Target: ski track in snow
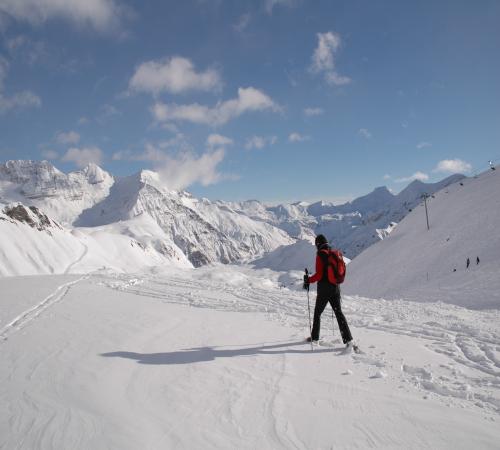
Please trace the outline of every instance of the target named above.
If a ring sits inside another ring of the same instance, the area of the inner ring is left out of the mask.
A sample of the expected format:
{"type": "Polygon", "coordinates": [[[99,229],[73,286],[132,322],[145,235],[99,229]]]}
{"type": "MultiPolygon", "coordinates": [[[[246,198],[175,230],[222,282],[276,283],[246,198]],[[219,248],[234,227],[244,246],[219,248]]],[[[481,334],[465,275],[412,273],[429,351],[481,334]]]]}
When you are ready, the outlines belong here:
{"type": "Polygon", "coordinates": [[[24,327],[39,316],[50,307],[64,299],[72,286],[89,277],[89,275],[85,275],[77,279],[61,285],[53,292],[40,302],[29,309],[23,312],[6,325],[0,330],[0,338],[5,341],[11,333],[21,330],[24,327]]]}
{"type": "MultiPolygon", "coordinates": [[[[446,304],[427,304],[405,301],[388,301],[344,296],[343,307],[351,327],[355,330],[359,328],[393,334],[395,340],[400,336],[418,339],[427,350],[446,359],[437,366],[417,367],[403,360],[399,361],[389,360],[383,351],[379,352],[368,342],[361,342],[362,354],[352,354],[353,362],[370,367],[370,378],[398,377],[403,385],[421,390],[424,397],[431,396],[442,399],[447,405],[451,402],[464,402],[495,414],[500,414],[500,312],[496,311],[474,311],[446,304]]],[[[244,287],[211,280],[185,278],[180,276],[145,276],[115,275],[110,277],[101,278],[98,282],[112,289],[154,298],[163,302],[226,311],[267,313],[268,319],[297,328],[297,337],[304,333],[307,317],[307,302],[303,293],[281,289],[260,288],[253,286],[244,287]]],[[[328,308],[322,316],[322,333],[331,332],[331,317],[328,308]]],[[[327,346],[332,346],[336,353],[342,347],[336,322],[333,343],[323,342],[327,346]]],[[[314,294],[310,302],[314,305],[314,294]]],[[[301,445],[288,443],[295,447],[301,445]]]]}
{"type": "Polygon", "coordinates": [[[73,267],[77,264],[81,262],[86,255],[87,255],[89,250],[87,245],[82,242],[81,243],[82,247],[83,245],[83,249],[82,253],[75,261],[68,265],[68,266],[64,272],[64,274],[68,274],[73,267]]]}

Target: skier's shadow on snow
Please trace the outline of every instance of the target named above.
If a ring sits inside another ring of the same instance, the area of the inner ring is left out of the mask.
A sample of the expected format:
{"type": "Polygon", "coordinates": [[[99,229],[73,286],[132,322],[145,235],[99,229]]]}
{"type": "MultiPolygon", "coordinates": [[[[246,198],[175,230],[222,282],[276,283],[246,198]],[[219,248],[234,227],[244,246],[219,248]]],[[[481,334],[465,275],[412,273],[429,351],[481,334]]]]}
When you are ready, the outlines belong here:
{"type": "Polygon", "coordinates": [[[157,365],[175,365],[196,363],[213,361],[218,358],[225,358],[260,355],[318,353],[335,352],[335,349],[316,349],[312,353],[310,348],[302,350],[287,348],[292,346],[305,345],[304,341],[298,341],[296,342],[283,342],[271,345],[264,345],[253,347],[226,349],[218,347],[204,347],[185,349],[177,351],[161,353],[140,353],[121,351],[100,354],[104,357],[117,357],[135,360],[140,364],[157,365]]]}

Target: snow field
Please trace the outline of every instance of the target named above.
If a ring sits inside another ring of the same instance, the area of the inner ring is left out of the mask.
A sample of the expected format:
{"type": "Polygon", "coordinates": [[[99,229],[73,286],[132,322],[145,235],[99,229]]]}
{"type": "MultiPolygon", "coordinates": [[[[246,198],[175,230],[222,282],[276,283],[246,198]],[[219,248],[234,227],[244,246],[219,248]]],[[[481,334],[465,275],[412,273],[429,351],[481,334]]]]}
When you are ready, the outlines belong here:
{"type": "MultiPolygon", "coordinates": [[[[406,336],[417,340],[426,351],[422,358],[426,359],[427,352],[438,355],[446,355],[446,362],[438,362],[436,370],[440,373],[422,384],[409,367],[403,368],[408,358],[404,345],[392,359],[400,361],[392,366],[405,382],[412,382],[428,393],[439,394],[446,393],[444,402],[467,397],[482,408],[500,411],[500,392],[491,391],[491,387],[500,388],[500,312],[496,310],[487,312],[472,311],[450,305],[438,304],[423,305],[415,302],[375,300],[346,296],[344,300],[344,308],[350,324],[356,328],[383,332],[384,336],[392,335],[395,342],[399,342],[406,336]]],[[[307,303],[304,292],[271,289],[265,285],[259,288],[259,278],[249,275],[226,272],[227,283],[214,281],[225,273],[220,268],[215,278],[212,269],[200,270],[200,277],[193,283],[186,283],[185,278],[171,280],[169,285],[173,288],[174,296],[165,290],[164,281],[152,279],[133,284],[112,282],[114,288],[142,295],[148,295],[168,302],[185,303],[194,306],[227,311],[265,312],[270,319],[298,329],[307,327],[307,303]],[[211,284],[198,288],[198,282],[207,278],[211,284]],[[231,293],[231,299],[221,298],[220,292],[231,293]]],[[[384,353],[373,356],[352,356],[380,370],[386,367],[384,353]]],[[[331,311],[328,306],[323,315],[323,332],[331,333],[331,311]]],[[[314,293],[310,292],[311,311],[314,307],[314,293]]],[[[334,326],[341,346],[336,320],[334,326]]],[[[265,280],[269,283],[269,273],[265,271],[265,280]]],[[[411,351],[415,352],[414,345],[410,344],[411,351]]],[[[390,341],[389,347],[396,345],[390,341]]],[[[307,335],[307,328],[302,332],[307,335]]]]}
{"type": "Polygon", "coordinates": [[[332,337],[330,308],[325,309],[322,322],[322,344],[312,351],[303,340],[308,332],[306,292],[279,288],[280,273],[224,266],[131,275],[97,272],[80,279],[67,276],[0,278],[0,289],[8,284],[9,296],[0,300],[2,326],[0,385],[0,449],[113,448],[128,449],[207,448],[498,448],[500,404],[500,335],[498,311],[472,311],[450,305],[377,300],[355,297],[344,297],[344,311],[363,354],[344,353],[336,324],[332,337]],[[24,310],[11,306],[25,294],[24,310]],[[32,294],[38,284],[44,287],[38,299],[32,294]]]}

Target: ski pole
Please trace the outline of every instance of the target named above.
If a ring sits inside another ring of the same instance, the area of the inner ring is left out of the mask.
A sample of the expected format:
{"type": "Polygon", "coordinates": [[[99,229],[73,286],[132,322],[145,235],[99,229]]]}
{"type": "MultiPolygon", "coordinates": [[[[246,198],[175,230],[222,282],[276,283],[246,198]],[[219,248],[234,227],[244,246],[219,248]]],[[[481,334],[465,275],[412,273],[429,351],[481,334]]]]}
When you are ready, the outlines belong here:
{"type": "MultiPolygon", "coordinates": [[[[308,310],[309,324],[310,336],[311,342],[310,340],[311,346],[311,351],[314,351],[312,339],[312,334],[311,315],[310,305],[309,294],[309,284],[307,284],[307,292],[308,310]]],[[[305,275],[308,276],[309,274],[308,270],[309,269],[305,268],[305,275]]]]}
{"type": "Polygon", "coordinates": [[[333,337],[335,335],[334,328],[334,311],[332,307],[332,333],[333,337]]]}

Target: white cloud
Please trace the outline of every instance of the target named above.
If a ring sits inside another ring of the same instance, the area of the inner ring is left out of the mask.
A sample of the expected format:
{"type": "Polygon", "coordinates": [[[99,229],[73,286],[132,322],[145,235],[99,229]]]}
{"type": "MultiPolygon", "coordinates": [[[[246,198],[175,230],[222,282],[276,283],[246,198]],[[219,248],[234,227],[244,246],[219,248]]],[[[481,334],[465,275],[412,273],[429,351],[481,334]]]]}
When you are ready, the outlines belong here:
{"type": "Polygon", "coordinates": [[[85,125],[89,123],[90,122],[88,118],[84,116],[82,116],[78,121],[78,125],[85,125]]]}
{"type": "Polygon", "coordinates": [[[368,129],[364,128],[360,128],[362,129],[359,129],[358,134],[367,139],[371,139],[372,138],[372,134],[370,133],[368,129]]]}
{"type": "Polygon", "coordinates": [[[419,142],[416,146],[417,149],[421,149],[431,147],[432,145],[431,143],[427,142],[419,142]]]}
{"type": "Polygon", "coordinates": [[[321,115],[325,112],[324,111],[322,108],[316,107],[309,107],[304,109],[304,114],[309,117],[321,115]]]}
{"type": "Polygon", "coordinates": [[[289,136],[288,138],[289,142],[293,143],[306,141],[311,139],[309,138],[311,137],[304,135],[302,135],[296,132],[292,132],[289,136]]]}
{"type": "Polygon", "coordinates": [[[57,133],[55,139],[57,143],[64,145],[73,145],[78,143],[80,139],[80,135],[76,132],[74,131],[71,131],[67,132],[61,132],[57,133]]]}
{"type": "Polygon", "coordinates": [[[144,150],[140,152],[133,152],[130,150],[124,150],[116,152],[112,155],[112,160],[142,161],[158,163],[163,162],[167,159],[167,153],[164,151],[172,149],[178,152],[188,153],[192,150],[184,135],[180,133],[170,139],[161,141],[156,143],[147,142],[144,147],[144,150]]]}
{"type": "Polygon", "coordinates": [[[325,75],[325,79],[329,85],[330,84],[337,85],[337,86],[349,84],[351,81],[350,77],[339,75],[337,72],[333,71],[331,72],[326,72],[325,75]]]}
{"type": "Polygon", "coordinates": [[[429,176],[423,172],[417,171],[412,175],[408,177],[405,177],[394,180],[399,183],[403,182],[407,182],[416,180],[423,181],[427,181],[429,178],[429,176]]]}
{"type": "Polygon", "coordinates": [[[58,152],[55,151],[50,149],[45,149],[47,150],[43,150],[41,153],[43,157],[49,160],[55,160],[59,158],[59,156],[58,152]]]}
{"type": "Polygon", "coordinates": [[[1,0],[0,5],[0,13],[2,13],[10,18],[21,21],[25,21],[33,25],[40,25],[51,19],[62,19],[67,20],[81,26],[89,26],[97,30],[105,32],[112,30],[116,30],[121,20],[127,12],[127,8],[119,5],[113,0],[1,0]]]}
{"type": "Polygon", "coordinates": [[[466,173],[472,171],[472,166],[468,163],[459,159],[455,159],[451,160],[443,160],[438,163],[436,167],[433,171],[435,172],[452,173],[466,173]]]}
{"type": "Polygon", "coordinates": [[[238,97],[233,99],[218,103],[212,108],[197,103],[185,105],[169,104],[158,102],[154,104],[151,110],[154,117],[158,122],[179,121],[188,121],[193,123],[210,125],[215,126],[222,125],[246,112],[267,110],[278,111],[281,109],[271,98],[261,91],[252,87],[238,89],[238,97]]]}
{"type": "Polygon", "coordinates": [[[325,33],[317,33],[318,41],[318,45],[313,54],[311,70],[315,72],[329,71],[335,69],[334,55],[341,46],[341,38],[337,33],[331,32],[325,33]]]}
{"type": "Polygon", "coordinates": [[[175,190],[182,190],[193,184],[197,183],[206,186],[219,182],[225,177],[217,171],[217,166],[224,160],[225,153],[222,148],[212,152],[208,152],[198,157],[190,152],[182,153],[176,157],[167,156],[162,167],[157,170],[160,175],[161,181],[168,189],[175,190]]]}
{"type": "Polygon", "coordinates": [[[217,70],[213,69],[208,69],[203,72],[196,72],[193,64],[189,59],[180,57],[174,57],[172,58],[145,62],[139,65],[129,82],[129,87],[130,91],[145,92],[155,95],[165,92],[176,94],[192,90],[211,91],[219,91],[223,83],[217,70]]]}
{"type": "Polygon", "coordinates": [[[74,147],[69,149],[66,153],[61,159],[61,161],[66,162],[71,162],[75,163],[77,167],[82,168],[86,166],[87,164],[92,163],[100,165],[103,157],[102,151],[97,147],[90,147],[78,148],[74,147]]]}
{"type": "Polygon", "coordinates": [[[339,34],[332,32],[328,32],[324,33],[317,33],[318,40],[318,44],[313,54],[310,69],[311,72],[317,74],[323,74],[326,82],[333,85],[343,85],[348,84],[352,81],[349,77],[343,76],[336,71],[335,56],[341,46],[341,39],[339,34]]]}
{"type": "Polygon", "coordinates": [[[384,180],[390,180],[391,178],[391,176],[389,174],[385,174],[383,177],[384,180]]]}
{"type": "Polygon", "coordinates": [[[277,137],[275,136],[270,136],[264,137],[255,135],[250,138],[246,141],[245,148],[249,150],[254,149],[261,149],[267,146],[269,146],[274,145],[277,141],[277,137]]]}
{"type": "Polygon", "coordinates": [[[227,146],[233,144],[233,140],[225,136],[218,134],[210,134],[207,139],[206,143],[208,148],[221,147],[227,146]]]}
{"type": "Polygon", "coordinates": [[[178,126],[172,123],[163,123],[162,125],[161,123],[161,128],[162,128],[172,133],[177,134],[180,132],[178,126]]]}
{"type": "Polygon", "coordinates": [[[9,71],[9,62],[4,57],[0,56],[0,114],[15,109],[19,109],[33,107],[40,107],[42,103],[40,97],[30,91],[22,91],[10,96],[6,96],[4,92],[4,83],[9,71]]]}

